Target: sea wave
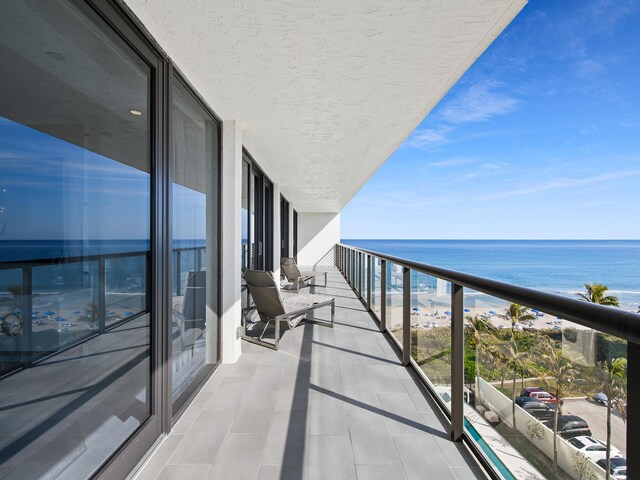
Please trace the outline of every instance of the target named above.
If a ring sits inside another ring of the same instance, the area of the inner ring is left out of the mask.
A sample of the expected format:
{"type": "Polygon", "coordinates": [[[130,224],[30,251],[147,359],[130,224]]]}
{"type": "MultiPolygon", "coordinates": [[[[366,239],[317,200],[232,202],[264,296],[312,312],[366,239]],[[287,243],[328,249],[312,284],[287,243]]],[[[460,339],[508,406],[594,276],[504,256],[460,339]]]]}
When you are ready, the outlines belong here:
{"type": "MultiPolygon", "coordinates": [[[[629,294],[640,295],[640,291],[638,290],[622,290],[610,289],[605,293],[614,295],[621,294],[629,294]]],[[[559,293],[568,294],[576,294],[583,293],[586,291],[584,290],[561,290],[557,292],[559,293]]]]}

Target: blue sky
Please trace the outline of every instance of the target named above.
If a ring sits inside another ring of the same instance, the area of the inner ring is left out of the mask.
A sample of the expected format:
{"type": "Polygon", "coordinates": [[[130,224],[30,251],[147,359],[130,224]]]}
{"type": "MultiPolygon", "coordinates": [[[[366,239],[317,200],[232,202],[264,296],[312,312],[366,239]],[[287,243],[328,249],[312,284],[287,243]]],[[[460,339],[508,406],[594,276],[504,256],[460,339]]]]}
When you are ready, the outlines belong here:
{"type": "Polygon", "coordinates": [[[640,2],[620,0],[602,1],[531,1],[342,211],[342,238],[501,239],[640,239],[640,2]]]}

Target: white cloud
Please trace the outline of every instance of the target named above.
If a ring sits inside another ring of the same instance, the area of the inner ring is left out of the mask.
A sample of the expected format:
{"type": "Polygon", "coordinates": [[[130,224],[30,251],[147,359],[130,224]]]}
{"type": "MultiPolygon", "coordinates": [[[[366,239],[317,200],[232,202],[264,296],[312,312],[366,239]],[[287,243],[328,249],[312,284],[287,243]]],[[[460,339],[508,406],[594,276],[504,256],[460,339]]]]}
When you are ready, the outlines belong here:
{"type": "Polygon", "coordinates": [[[445,160],[433,162],[429,163],[429,166],[436,167],[453,167],[458,166],[467,165],[474,162],[472,160],[467,158],[462,157],[460,158],[453,158],[445,160]]]}
{"type": "Polygon", "coordinates": [[[406,141],[410,145],[417,148],[421,148],[433,146],[441,144],[448,143],[449,141],[446,136],[449,130],[448,128],[424,128],[422,129],[418,128],[410,135],[406,141]]]}
{"type": "Polygon", "coordinates": [[[439,112],[431,114],[431,126],[423,128],[418,127],[408,138],[405,143],[415,148],[426,149],[444,144],[450,143],[449,135],[454,132],[459,125],[466,123],[486,121],[497,116],[509,113],[517,109],[521,101],[499,89],[503,84],[493,80],[484,80],[475,83],[449,101],[445,100],[442,108],[439,112]]]}
{"type": "Polygon", "coordinates": [[[562,178],[525,187],[495,193],[479,197],[478,199],[483,201],[509,198],[528,195],[561,188],[569,188],[586,185],[600,183],[618,179],[631,177],[640,175],[640,170],[632,170],[630,171],[623,171],[606,174],[590,177],[578,179],[562,178]]]}
{"type": "Polygon", "coordinates": [[[578,62],[576,69],[577,75],[584,78],[588,78],[593,76],[605,70],[605,68],[602,63],[593,59],[586,59],[578,62]]]}
{"type": "Polygon", "coordinates": [[[472,122],[479,122],[487,120],[497,116],[509,113],[517,109],[520,101],[503,91],[497,91],[502,85],[498,82],[490,80],[475,83],[453,100],[449,102],[438,115],[447,123],[455,125],[472,122]]]}

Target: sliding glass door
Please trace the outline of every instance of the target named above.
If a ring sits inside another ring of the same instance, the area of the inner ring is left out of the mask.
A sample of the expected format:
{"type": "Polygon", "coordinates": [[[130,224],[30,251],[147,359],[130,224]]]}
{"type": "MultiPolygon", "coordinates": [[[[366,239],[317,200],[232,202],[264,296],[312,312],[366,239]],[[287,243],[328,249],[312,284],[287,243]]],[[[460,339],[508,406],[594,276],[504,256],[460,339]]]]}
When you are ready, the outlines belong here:
{"type": "MultiPolygon", "coordinates": [[[[244,150],[243,160],[241,206],[242,232],[242,270],[253,269],[273,271],[273,185],[247,151],[244,150]]],[[[242,281],[241,286],[242,308],[242,320],[244,328],[245,336],[251,332],[253,324],[251,302],[246,284],[242,281]]]]}
{"type": "Polygon", "coordinates": [[[190,395],[218,360],[218,346],[217,297],[218,275],[217,257],[219,230],[218,210],[219,206],[219,125],[178,77],[173,76],[172,97],[171,213],[172,258],[171,337],[172,365],[171,372],[173,415],[177,413],[190,395]]]}
{"type": "Polygon", "coordinates": [[[83,2],[64,1],[8,0],[0,3],[0,153],[0,457],[0,475],[3,479],[92,477],[131,436],[150,426],[155,411],[153,370],[157,353],[154,341],[156,314],[151,276],[156,257],[152,217],[154,168],[152,158],[155,118],[152,100],[155,94],[156,58],[143,58],[83,2]]]}
{"type": "Polygon", "coordinates": [[[242,269],[246,268],[271,271],[273,267],[273,185],[246,150],[244,154],[242,177],[242,269]]]}
{"type": "Polygon", "coordinates": [[[218,362],[219,228],[220,188],[220,123],[179,76],[173,76],[171,64],[129,20],[117,2],[98,0],[8,0],[0,2],[0,273],[0,478],[84,479],[97,475],[123,479],[161,435],[171,429],[171,420],[218,362]]]}

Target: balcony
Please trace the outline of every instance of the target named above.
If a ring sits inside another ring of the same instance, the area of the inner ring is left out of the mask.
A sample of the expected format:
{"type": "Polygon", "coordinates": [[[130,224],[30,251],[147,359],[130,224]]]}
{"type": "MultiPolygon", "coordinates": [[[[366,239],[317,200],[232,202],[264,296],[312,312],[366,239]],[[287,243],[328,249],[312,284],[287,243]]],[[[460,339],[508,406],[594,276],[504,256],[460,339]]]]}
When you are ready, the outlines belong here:
{"type": "MultiPolygon", "coordinates": [[[[243,353],[237,363],[220,365],[177,422],[169,435],[136,478],[142,480],[161,478],[326,479],[358,478],[413,479],[424,478],[424,471],[439,479],[485,478],[483,470],[468,452],[464,444],[451,442],[447,421],[410,369],[404,367],[390,338],[384,334],[338,270],[330,269],[327,287],[311,287],[312,293],[332,295],[336,301],[336,324],[334,329],[312,323],[303,323],[293,330],[284,332],[278,352],[247,342],[243,342],[243,353]]],[[[315,313],[322,319],[324,311],[315,313]]]]}

